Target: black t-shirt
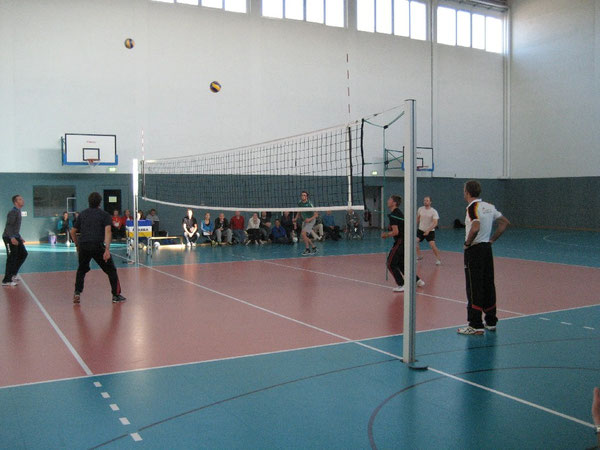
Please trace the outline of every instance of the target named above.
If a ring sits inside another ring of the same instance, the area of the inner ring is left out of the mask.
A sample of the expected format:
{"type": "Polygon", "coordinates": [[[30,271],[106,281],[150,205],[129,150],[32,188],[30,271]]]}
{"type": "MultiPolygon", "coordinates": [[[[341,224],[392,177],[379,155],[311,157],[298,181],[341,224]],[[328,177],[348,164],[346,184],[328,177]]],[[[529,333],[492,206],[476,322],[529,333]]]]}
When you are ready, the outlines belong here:
{"type": "Polygon", "coordinates": [[[81,212],[72,227],[76,229],[80,232],[79,243],[103,243],[105,236],[105,226],[112,226],[112,218],[110,214],[98,208],[88,208],[81,212]]]}
{"type": "Polygon", "coordinates": [[[187,216],[186,215],[183,219],[182,224],[185,224],[186,226],[187,231],[191,231],[196,225],[197,227],[197,221],[195,217],[192,217],[191,219],[187,216]]]}
{"type": "Polygon", "coordinates": [[[394,241],[396,242],[403,238],[404,232],[404,219],[403,214],[397,207],[388,215],[390,228],[393,224],[397,226],[399,231],[398,235],[394,236],[394,241]]]}

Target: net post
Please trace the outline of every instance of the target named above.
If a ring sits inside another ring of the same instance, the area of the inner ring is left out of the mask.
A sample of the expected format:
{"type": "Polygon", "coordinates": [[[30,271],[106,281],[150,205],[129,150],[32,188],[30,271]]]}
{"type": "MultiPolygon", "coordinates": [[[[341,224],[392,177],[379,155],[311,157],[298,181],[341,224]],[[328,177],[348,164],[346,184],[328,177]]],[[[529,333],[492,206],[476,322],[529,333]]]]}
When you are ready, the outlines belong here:
{"type": "Polygon", "coordinates": [[[415,255],[416,217],[416,153],[415,149],[416,131],[415,100],[408,98],[405,102],[405,110],[406,116],[404,138],[404,241],[404,265],[405,269],[404,278],[404,315],[403,338],[403,362],[412,365],[415,361],[415,328],[416,316],[415,312],[416,298],[416,259],[415,255]]]}
{"type": "Polygon", "coordinates": [[[349,125],[347,126],[348,142],[348,147],[347,145],[348,153],[348,173],[347,177],[348,197],[348,207],[351,207],[353,202],[352,201],[353,196],[352,189],[352,179],[353,175],[352,168],[352,133],[351,126],[349,125]]]}
{"type": "Polygon", "coordinates": [[[134,212],[133,215],[134,232],[133,241],[134,239],[133,248],[133,261],[135,265],[139,264],[139,242],[138,223],[138,197],[139,175],[139,168],[138,159],[134,157],[132,165],[132,181],[133,203],[134,212]]]}

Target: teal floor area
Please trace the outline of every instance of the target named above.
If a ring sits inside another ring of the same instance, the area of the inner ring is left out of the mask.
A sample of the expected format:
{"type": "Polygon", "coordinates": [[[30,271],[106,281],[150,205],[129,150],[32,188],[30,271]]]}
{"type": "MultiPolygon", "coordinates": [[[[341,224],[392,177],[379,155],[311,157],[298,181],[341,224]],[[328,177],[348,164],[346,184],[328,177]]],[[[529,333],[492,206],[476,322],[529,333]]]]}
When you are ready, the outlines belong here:
{"type": "MultiPolygon", "coordinates": [[[[600,233],[588,231],[562,231],[510,228],[494,246],[494,256],[600,268],[600,233]]],[[[150,256],[140,251],[141,263],[148,265],[175,265],[238,261],[243,260],[293,258],[299,256],[304,247],[300,244],[288,245],[267,244],[262,246],[240,246],[198,247],[194,249],[173,248],[164,246],[150,256]]],[[[67,247],[63,244],[55,245],[28,245],[30,255],[22,270],[24,272],[70,271],[77,269],[77,260],[74,247],[67,247]]],[[[380,239],[378,230],[368,230],[363,240],[351,240],[329,241],[319,244],[319,256],[376,253],[388,252],[392,241],[380,239]]],[[[436,243],[442,251],[462,252],[464,238],[464,230],[442,229],[436,232],[436,243]]],[[[111,249],[125,268],[126,245],[114,243],[111,249]]],[[[0,264],[4,264],[6,254],[3,249],[0,253],[0,264]]],[[[422,248],[428,251],[428,245],[423,243],[422,248]]]]}
{"type": "Polygon", "coordinates": [[[417,333],[418,359],[432,370],[415,371],[383,351],[399,355],[402,350],[402,336],[256,356],[29,385],[0,389],[0,441],[2,448],[150,448],[155,449],[226,448],[263,449],[278,448],[393,449],[404,448],[507,449],[530,448],[558,449],[589,448],[595,443],[590,414],[592,388],[600,381],[600,305],[501,321],[498,331],[481,337],[459,336],[451,329],[417,333]]]}

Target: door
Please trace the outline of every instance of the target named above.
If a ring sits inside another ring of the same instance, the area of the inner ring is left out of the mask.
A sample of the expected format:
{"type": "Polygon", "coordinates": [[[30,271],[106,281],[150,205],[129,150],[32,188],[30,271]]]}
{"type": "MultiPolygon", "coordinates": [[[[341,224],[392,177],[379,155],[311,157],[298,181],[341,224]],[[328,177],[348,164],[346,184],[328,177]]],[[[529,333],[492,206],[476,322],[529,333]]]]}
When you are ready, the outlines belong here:
{"type": "Polygon", "coordinates": [[[382,186],[365,186],[365,206],[370,212],[370,222],[365,221],[364,224],[367,227],[381,228],[381,210],[382,212],[381,196],[382,186]]]}
{"type": "Polygon", "coordinates": [[[121,189],[105,189],[103,192],[103,198],[104,210],[112,215],[114,210],[118,210],[120,215],[124,214],[123,213],[122,209],[121,196],[121,189]]]}

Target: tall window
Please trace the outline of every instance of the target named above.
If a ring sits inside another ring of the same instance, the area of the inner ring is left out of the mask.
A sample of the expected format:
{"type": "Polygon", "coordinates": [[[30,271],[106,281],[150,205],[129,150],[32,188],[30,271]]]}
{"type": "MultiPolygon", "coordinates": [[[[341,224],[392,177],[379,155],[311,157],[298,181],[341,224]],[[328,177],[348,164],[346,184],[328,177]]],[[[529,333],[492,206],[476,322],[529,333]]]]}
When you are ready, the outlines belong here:
{"type": "Polygon", "coordinates": [[[151,0],[156,2],[169,3],[173,4],[173,3],[207,7],[221,9],[232,12],[243,13],[247,13],[247,0],[151,0]]]}
{"type": "Polygon", "coordinates": [[[345,4],[344,0],[262,0],[262,13],[263,17],[292,19],[324,24],[329,26],[338,27],[345,27],[345,4]]]}
{"type": "Polygon", "coordinates": [[[35,217],[54,217],[62,215],[63,211],[67,210],[67,199],[75,197],[75,186],[69,185],[61,185],[57,186],[33,186],[33,208],[35,217]]]}
{"type": "Polygon", "coordinates": [[[375,32],[389,34],[393,34],[423,40],[427,39],[427,9],[425,3],[420,1],[406,0],[357,0],[357,27],[358,31],[375,32]]]}
{"type": "Polygon", "coordinates": [[[503,21],[501,18],[490,16],[463,10],[459,10],[446,6],[439,6],[437,9],[437,42],[442,44],[469,47],[484,50],[491,52],[500,53],[504,52],[504,40],[503,21]]]}

